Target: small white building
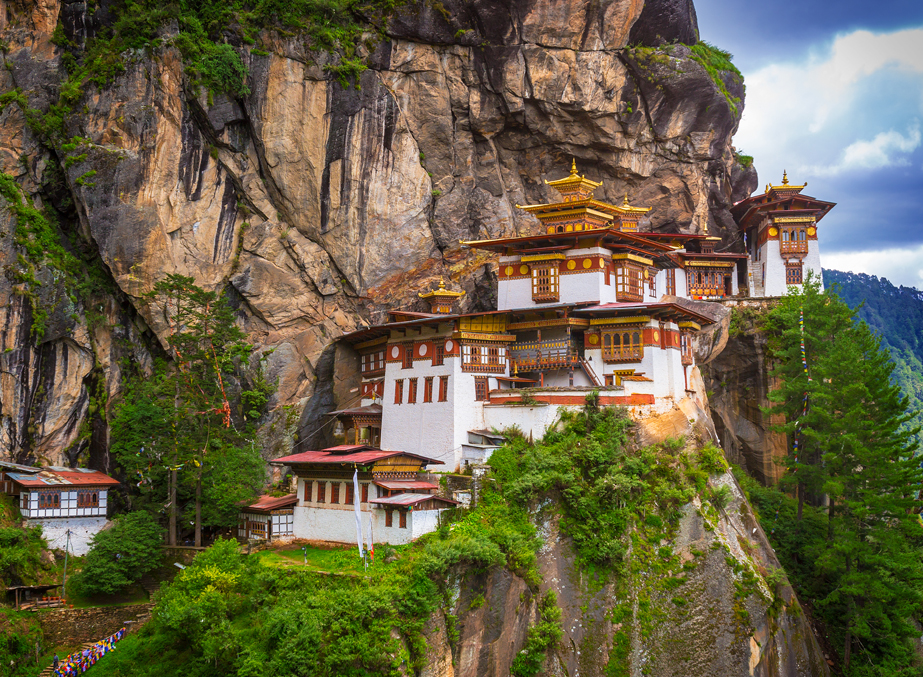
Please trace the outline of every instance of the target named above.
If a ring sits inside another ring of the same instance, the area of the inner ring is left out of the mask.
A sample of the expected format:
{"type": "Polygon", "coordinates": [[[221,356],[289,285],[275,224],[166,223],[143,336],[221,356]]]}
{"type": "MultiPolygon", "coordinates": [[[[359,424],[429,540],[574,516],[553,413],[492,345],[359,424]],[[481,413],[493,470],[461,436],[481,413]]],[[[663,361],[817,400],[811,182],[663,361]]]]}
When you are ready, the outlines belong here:
{"type": "Polygon", "coordinates": [[[107,521],[108,490],[120,482],[99,471],[81,468],[63,468],[59,467],[31,468],[27,472],[21,469],[11,472],[8,463],[4,468],[2,480],[5,493],[18,497],[19,508],[27,526],[41,526],[44,536],[50,547],[64,549],[69,537],[71,552],[77,555],[84,555],[89,551],[91,538],[104,527],[107,521]]]}
{"type": "Polygon", "coordinates": [[[238,530],[238,540],[245,543],[251,540],[266,541],[270,542],[294,538],[294,506],[297,502],[297,494],[290,494],[285,496],[277,497],[269,495],[263,495],[255,502],[242,508],[239,513],[238,530]]]}
{"type": "Polygon", "coordinates": [[[357,540],[355,502],[359,504],[363,534],[371,520],[375,543],[403,544],[436,529],[442,512],[456,505],[456,501],[435,495],[438,486],[420,478],[419,474],[427,465],[442,464],[437,460],[408,452],[382,450],[359,444],[338,446],[319,451],[307,451],[274,460],[273,465],[290,466],[297,478],[297,500],[293,507],[293,537],[301,539],[352,544],[357,540]],[[359,496],[355,496],[353,478],[358,472],[359,496]]]}
{"type": "Polygon", "coordinates": [[[731,212],[745,236],[750,272],[750,297],[771,297],[784,295],[790,286],[800,285],[809,271],[813,270],[816,278],[822,280],[818,236],[818,223],[836,204],[801,194],[807,183],[800,185],[790,184],[785,172],[781,185],[767,185],[764,193],[743,200],[732,207],[731,212]]]}

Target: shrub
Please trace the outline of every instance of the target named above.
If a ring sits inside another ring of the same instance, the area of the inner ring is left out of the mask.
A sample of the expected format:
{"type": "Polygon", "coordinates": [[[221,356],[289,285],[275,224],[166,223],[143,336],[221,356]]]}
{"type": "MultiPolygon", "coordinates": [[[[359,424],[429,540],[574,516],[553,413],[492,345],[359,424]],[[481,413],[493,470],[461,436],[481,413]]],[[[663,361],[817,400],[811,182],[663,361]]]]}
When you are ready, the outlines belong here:
{"type": "Polygon", "coordinates": [[[143,575],[160,565],[162,561],[163,530],[148,512],[134,512],[117,518],[112,527],[95,535],[83,569],[74,583],[86,594],[114,594],[139,581],[143,575]]]}

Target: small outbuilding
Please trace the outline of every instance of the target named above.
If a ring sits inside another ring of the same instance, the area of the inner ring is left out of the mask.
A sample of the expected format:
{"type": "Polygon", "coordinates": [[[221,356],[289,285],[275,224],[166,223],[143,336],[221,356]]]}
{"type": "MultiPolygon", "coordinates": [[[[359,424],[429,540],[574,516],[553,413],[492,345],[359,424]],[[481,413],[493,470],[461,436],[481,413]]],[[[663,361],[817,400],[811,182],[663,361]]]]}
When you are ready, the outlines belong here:
{"type": "Polygon", "coordinates": [[[238,540],[245,542],[252,540],[261,540],[270,541],[293,538],[294,506],[297,502],[297,494],[290,494],[282,497],[263,495],[255,502],[242,508],[239,514],[238,535],[238,540]]]}

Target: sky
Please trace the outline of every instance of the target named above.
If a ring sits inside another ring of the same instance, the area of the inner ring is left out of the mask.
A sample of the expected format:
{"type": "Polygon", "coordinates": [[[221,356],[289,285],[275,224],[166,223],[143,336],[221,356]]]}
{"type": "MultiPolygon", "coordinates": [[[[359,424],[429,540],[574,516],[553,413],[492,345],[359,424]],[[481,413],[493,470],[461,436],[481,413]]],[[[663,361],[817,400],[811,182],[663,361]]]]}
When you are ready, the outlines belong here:
{"type": "Polygon", "coordinates": [[[739,0],[695,0],[700,38],[732,53],[747,86],[745,110],[734,143],[740,153],[753,156],[760,180],[758,192],[769,182],[778,184],[785,169],[792,183],[809,183],[803,193],[838,204],[818,226],[823,267],[887,277],[893,284],[923,288],[923,0],[882,0],[872,3],[849,0],[781,0],[768,4],[739,0]]]}

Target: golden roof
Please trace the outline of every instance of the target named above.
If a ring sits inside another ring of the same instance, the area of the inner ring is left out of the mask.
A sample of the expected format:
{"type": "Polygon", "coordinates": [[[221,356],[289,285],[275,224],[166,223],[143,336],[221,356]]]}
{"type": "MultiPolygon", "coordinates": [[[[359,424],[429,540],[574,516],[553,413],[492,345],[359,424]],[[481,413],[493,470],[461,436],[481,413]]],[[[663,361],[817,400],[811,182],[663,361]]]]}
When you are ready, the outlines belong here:
{"type": "Polygon", "coordinates": [[[437,289],[426,293],[418,293],[419,297],[424,299],[431,298],[458,298],[466,294],[464,291],[458,292],[446,289],[445,285],[444,278],[441,278],[437,289]]]}
{"type": "Polygon", "coordinates": [[[569,194],[575,192],[583,192],[590,193],[597,188],[602,185],[602,182],[595,182],[585,178],[583,175],[579,175],[576,167],[576,163],[574,158],[570,173],[567,177],[553,181],[549,181],[545,180],[546,185],[553,187],[563,194],[569,194]]]}
{"type": "Polygon", "coordinates": [[[627,193],[626,192],[623,202],[621,206],[616,206],[616,209],[623,214],[643,214],[652,210],[652,208],[648,208],[634,207],[630,205],[627,193]]]}
{"type": "Polygon", "coordinates": [[[767,193],[772,191],[779,192],[799,192],[807,186],[807,182],[801,185],[790,184],[787,175],[787,171],[783,169],[783,176],[781,185],[777,185],[767,184],[765,191],[767,193]]]}

